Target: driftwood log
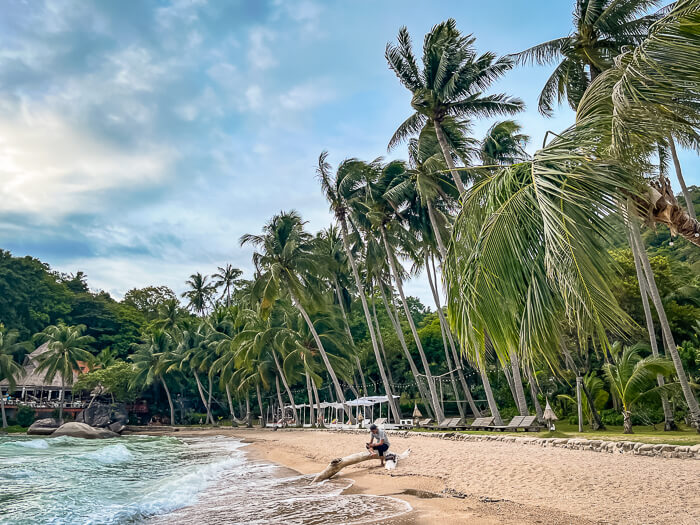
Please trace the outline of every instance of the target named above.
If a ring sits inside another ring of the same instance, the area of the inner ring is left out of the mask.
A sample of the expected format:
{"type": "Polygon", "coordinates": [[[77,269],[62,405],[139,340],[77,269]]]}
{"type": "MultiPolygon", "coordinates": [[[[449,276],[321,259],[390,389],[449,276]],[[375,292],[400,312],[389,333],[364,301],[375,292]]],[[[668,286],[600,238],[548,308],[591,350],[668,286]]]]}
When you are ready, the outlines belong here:
{"type": "MultiPolygon", "coordinates": [[[[332,477],[345,467],[362,462],[370,460],[375,460],[379,459],[377,455],[372,455],[367,451],[363,451],[340,458],[333,459],[325,469],[316,475],[313,482],[318,482],[326,480],[332,477]]],[[[410,449],[397,456],[399,459],[403,459],[409,455],[410,449]]]]}

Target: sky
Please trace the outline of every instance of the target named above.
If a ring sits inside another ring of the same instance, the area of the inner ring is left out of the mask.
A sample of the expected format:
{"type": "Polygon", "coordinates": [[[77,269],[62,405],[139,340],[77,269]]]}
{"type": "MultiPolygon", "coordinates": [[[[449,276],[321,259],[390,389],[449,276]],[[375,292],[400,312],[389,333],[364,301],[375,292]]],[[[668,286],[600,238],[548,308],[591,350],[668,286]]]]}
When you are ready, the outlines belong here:
{"type": "MultiPolygon", "coordinates": [[[[435,24],[453,16],[463,33],[474,33],[477,50],[508,54],[569,33],[573,1],[471,0],[453,1],[173,0],[169,1],[5,0],[0,25],[0,245],[18,256],[33,255],[60,272],[86,272],[90,288],[105,290],[118,299],[130,288],[164,284],[182,293],[185,279],[194,272],[209,274],[229,262],[251,276],[251,248],[238,246],[241,234],[259,232],[264,223],[279,210],[297,209],[314,232],[329,225],[331,217],[314,175],[318,156],[325,149],[333,166],[346,158],[401,158],[406,152],[400,148],[387,154],[387,143],[397,126],[410,114],[410,95],[385,64],[384,48],[405,24],[419,53],[424,34],[435,24]]],[[[547,130],[562,130],[573,122],[573,112],[562,106],[554,118],[546,119],[537,112],[537,95],[554,66],[532,66],[515,68],[489,90],[521,97],[528,108],[516,117],[537,148],[547,130]]],[[[688,184],[700,184],[697,155],[684,151],[680,154],[688,184]]],[[[428,285],[420,275],[407,283],[406,291],[431,305],[428,285]]],[[[474,135],[480,138],[494,121],[479,121],[474,125],[474,135]]]]}

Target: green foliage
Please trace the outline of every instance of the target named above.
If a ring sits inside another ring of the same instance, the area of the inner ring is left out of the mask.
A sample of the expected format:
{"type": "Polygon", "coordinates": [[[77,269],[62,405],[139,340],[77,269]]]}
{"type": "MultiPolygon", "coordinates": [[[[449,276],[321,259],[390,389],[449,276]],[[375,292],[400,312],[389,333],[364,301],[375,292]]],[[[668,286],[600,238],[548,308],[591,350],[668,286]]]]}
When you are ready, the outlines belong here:
{"type": "Polygon", "coordinates": [[[73,391],[92,391],[96,386],[100,384],[106,389],[104,395],[111,393],[117,401],[133,401],[138,397],[140,390],[132,387],[136,373],[132,365],[123,361],[118,361],[113,364],[105,368],[92,371],[88,373],[80,375],[73,387],[73,391]]]}
{"type": "Polygon", "coordinates": [[[122,301],[124,305],[130,306],[137,310],[145,317],[146,321],[151,321],[158,317],[159,313],[159,308],[168,301],[178,300],[175,294],[168,286],[149,286],[139,289],[135,288],[131,289],[126,292],[122,301]]]}
{"type": "Polygon", "coordinates": [[[23,427],[27,427],[31,425],[35,421],[36,417],[35,410],[32,408],[25,406],[21,406],[17,409],[16,420],[17,424],[23,427]]]}

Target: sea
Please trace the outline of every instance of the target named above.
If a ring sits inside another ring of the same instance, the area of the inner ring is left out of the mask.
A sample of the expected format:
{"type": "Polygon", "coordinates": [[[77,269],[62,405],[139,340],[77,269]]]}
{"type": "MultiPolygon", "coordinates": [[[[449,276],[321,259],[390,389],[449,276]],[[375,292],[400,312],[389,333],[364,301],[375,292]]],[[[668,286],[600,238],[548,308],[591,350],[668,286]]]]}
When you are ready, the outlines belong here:
{"type": "Polygon", "coordinates": [[[33,437],[21,435],[0,436],[0,525],[150,524],[338,524],[385,523],[410,511],[410,504],[396,498],[344,493],[353,483],[349,479],[331,480],[318,484],[312,482],[312,478],[279,466],[254,459],[246,452],[246,444],[235,438],[220,436],[183,438],[137,435],[111,439],[91,440],[69,437],[33,437]]]}

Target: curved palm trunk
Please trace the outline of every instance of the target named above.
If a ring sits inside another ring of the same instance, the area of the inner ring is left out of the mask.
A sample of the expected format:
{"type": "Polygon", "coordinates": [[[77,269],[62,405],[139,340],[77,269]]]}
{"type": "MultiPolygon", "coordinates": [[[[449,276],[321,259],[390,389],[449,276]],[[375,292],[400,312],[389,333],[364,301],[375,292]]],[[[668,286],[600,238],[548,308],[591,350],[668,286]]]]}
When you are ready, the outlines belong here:
{"type": "Polygon", "coordinates": [[[686,204],[686,208],[691,218],[697,219],[691,194],[690,193],[686,185],[677,154],[673,137],[669,135],[668,142],[676,173],[686,204]]]}
{"type": "Polygon", "coordinates": [[[436,136],[444,157],[454,181],[457,189],[461,197],[465,190],[464,186],[453,162],[449,150],[449,146],[441,126],[439,122],[434,121],[434,127],[436,132],[436,136]]]}
{"type": "Polygon", "coordinates": [[[65,397],[65,379],[62,374],[61,377],[61,386],[59,404],[59,424],[63,424],[64,401],[65,397]]]}
{"type": "Polygon", "coordinates": [[[212,379],[211,375],[208,375],[208,385],[209,389],[208,394],[208,402],[207,407],[208,413],[208,417],[212,425],[215,425],[211,408],[212,406],[212,392],[213,390],[212,379]]]}
{"type": "MultiPolygon", "coordinates": [[[[655,333],[654,323],[648,298],[648,286],[641,262],[641,257],[637,246],[633,239],[629,238],[630,245],[633,257],[640,293],[652,354],[655,358],[659,356],[658,346],[655,333]]],[[[673,430],[677,428],[669,402],[666,393],[662,392],[660,394],[664,416],[664,429],[667,431],[673,430]]],[[[663,377],[660,373],[657,377],[657,384],[661,387],[666,383],[663,377]]]]}
{"type": "Polygon", "coordinates": [[[232,399],[230,392],[230,388],[228,384],[226,384],[226,390],[227,400],[230,412],[231,418],[231,426],[233,427],[236,419],[233,406],[232,399]]]}
{"type": "Polygon", "coordinates": [[[309,371],[305,371],[305,378],[307,391],[307,395],[309,407],[310,424],[315,427],[316,421],[314,415],[314,400],[311,388],[310,379],[308,372],[309,371]]]}
{"type": "Polygon", "coordinates": [[[393,251],[388,243],[385,227],[381,225],[381,234],[383,242],[389,261],[391,270],[408,322],[422,362],[427,379],[433,405],[433,409],[439,422],[445,418],[441,407],[427,359],[419,337],[405,297],[401,280],[396,267],[396,263],[393,251]]]}
{"type": "MultiPolygon", "coordinates": [[[[337,278],[334,275],[334,287],[339,304],[347,334],[350,342],[354,347],[354,342],[347,315],[343,302],[343,298],[337,278]]],[[[363,390],[365,396],[368,395],[365,378],[361,365],[361,363],[358,355],[354,354],[355,359],[360,376],[363,390]]]]}
{"type": "MultiPolygon", "coordinates": [[[[286,377],[280,365],[276,352],[272,352],[273,357],[277,370],[289,399],[293,410],[294,416],[295,425],[299,426],[299,418],[297,408],[294,399],[293,395],[286,379],[286,377]]],[[[282,407],[283,411],[284,416],[284,407],[282,407]]]]}
{"type": "Polygon", "coordinates": [[[206,423],[210,422],[211,417],[209,405],[207,402],[201,382],[198,374],[196,370],[193,370],[193,372],[201,399],[204,406],[207,412],[206,423]]]}
{"type": "Polygon", "coordinates": [[[387,375],[390,383],[393,384],[393,378],[391,372],[391,368],[387,356],[383,342],[383,338],[381,332],[376,310],[374,298],[372,297],[371,301],[373,320],[374,320],[377,337],[383,359],[383,361],[386,366],[387,375]]]}
{"type": "Polygon", "coordinates": [[[386,395],[388,399],[388,404],[393,416],[396,421],[400,420],[398,409],[395,401],[393,397],[393,393],[385,371],[382,365],[376,335],[373,328],[370,314],[366,298],[363,284],[360,278],[358,268],[350,247],[348,239],[347,225],[345,219],[341,217],[340,221],[341,227],[341,235],[345,251],[349,261],[363,309],[363,311],[372,343],[373,350],[380,374],[386,395]]]}
{"type": "Polygon", "coordinates": [[[385,309],[393,326],[405,355],[415,382],[423,404],[428,412],[428,417],[433,417],[429,394],[422,383],[419,378],[420,375],[414,360],[407,346],[398,318],[398,312],[391,310],[382,284],[380,283],[379,287],[385,309]]]}
{"type": "Polygon", "coordinates": [[[322,428],[325,426],[324,421],[323,415],[324,413],[321,407],[320,403],[321,403],[317,388],[315,382],[310,378],[311,385],[312,391],[314,395],[316,404],[316,423],[318,428],[322,428]]]}
{"type": "Polygon", "coordinates": [[[284,408],[283,410],[284,404],[282,399],[281,392],[279,382],[279,375],[276,375],[275,378],[276,391],[277,395],[278,404],[280,408],[280,420],[282,420],[284,415],[284,408]]]}
{"type": "Polygon", "coordinates": [[[503,425],[503,421],[500,415],[499,409],[492,391],[487,373],[480,356],[477,355],[477,363],[483,383],[489,409],[496,425],[501,426],[503,425]]]}
{"type": "MultiPolygon", "coordinates": [[[[593,430],[605,430],[606,428],[595,406],[594,399],[591,393],[586,385],[585,381],[580,381],[580,384],[587,399],[593,418],[593,430]]],[[[564,355],[565,360],[571,371],[575,373],[577,377],[582,376],[572,357],[568,349],[564,346],[562,346],[562,352],[564,355]]],[[[612,396],[614,400],[616,396],[612,396]]]]}
{"type": "Polygon", "coordinates": [[[437,288],[437,274],[434,262],[432,264],[432,278],[431,275],[431,269],[428,265],[429,259],[426,255],[426,271],[428,275],[428,279],[436,307],[436,309],[441,325],[448,339],[452,355],[460,382],[468,403],[472,412],[476,418],[481,417],[481,412],[477,407],[471,394],[468,384],[464,375],[463,368],[457,352],[453,336],[449,325],[443,312],[437,288]]]}
{"type": "MultiPolygon", "coordinates": [[[[339,402],[345,404],[345,398],[334,370],[328,358],[327,354],[318,334],[308,314],[299,301],[292,293],[292,298],[296,307],[300,312],[306,323],[315,341],[325,366],[328,372],[335,389],[339,402]]],[[[354,418],[350,409],[344,405],[344,411],[347,414],[351,424],[354,424],[354,418]]]]}
{"type": "Polygon", "coordinates": [[[256,383],[256,390],[258,403],[261,416],[260,420],[261,422],[261,427],[265,427],[266,422],[265,421],[265,416],[264,412],[260,387],[259,383],[256,383]]]}
{"type": "Polygon", "coordinates": [[[538,394],[536,385],[534,379],[534,375],[530,368],[530,367],[527,363],[524,368],[528,382],[534,407],[538,422],[544,422],[543,411],[538,399],[538,394]]]}
{"type": "Polygon", "coordinates": [[[4,395],[1,389],[0,390],[0,408],[2,419],[2,427],[4,430],[8,426],[6,417],[5,406],[5,402],[4,395]]]}
{"type": "Polygon", "coordinates": [[[427,206],[429,218],[432,228],[434,234],[436,239],[441,260],[445,259],[447,251],[442,239],[442,236],[435,216],[433,206],[431,201],[427,201],[427,206]]]}
{"type": "Polygon", "coordinates": [[[525,393],[520,372],[520,363],[516,351],[510,352],[512,375],[518,408],[521,416],[528,416],[529,414],[525,393]]]}
{"type": "Polygon", "coordinates": [[[636,246],[636,249],[641,259],[642,266],[646,275],[646,280],[660,323],[667,350],[674,364],[680,385],[690,412],[690,416],[692,424],[700,434],[700,409],[698,402],[693,393],[676,347],[670,327],[656,283],[646,251],[643,247],[643,243],[636,220],[631,219],[630,224],[633,240],[636,246]]]}
{"type": "Polygon", "coordinates": [[[170,414],[170,425],[173,426],[175,425],[175,412],[173,403],[171,395],[168,387],[163,377],[159,377],[166,393],[167,399],[169,404],[170,414]]]}

